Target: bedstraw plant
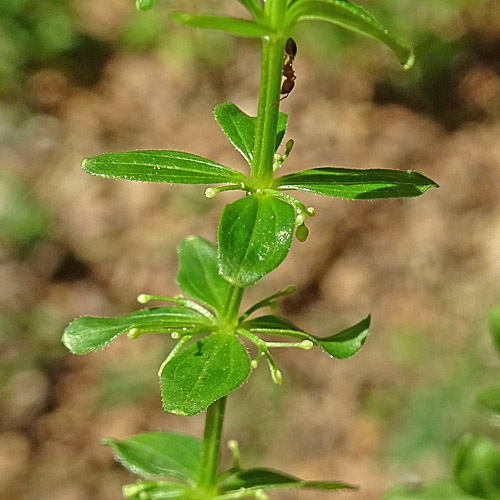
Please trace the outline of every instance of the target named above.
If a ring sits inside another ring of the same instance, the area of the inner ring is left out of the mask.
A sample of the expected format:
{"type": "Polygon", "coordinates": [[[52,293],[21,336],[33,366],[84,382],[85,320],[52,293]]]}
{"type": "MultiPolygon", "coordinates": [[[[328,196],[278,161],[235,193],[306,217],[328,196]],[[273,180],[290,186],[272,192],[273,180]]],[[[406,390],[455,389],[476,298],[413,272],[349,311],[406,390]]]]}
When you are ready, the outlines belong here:
{"type": "MultiPolygon", "coordinates": [[[[63,342],[72,353],[81,354],[101,348],[123,333],[132,339],[148,333],[165,333],[177,341],[159,369],[162,403],[165,411],[188,416],[207,411],[203,441],[191,436],[167,432],[155,432],[132,436],[123,440],[105,439],[118,461],[142,479],[123,488],[124,497],[132,500],[175,499],[193,500],[212,499],[224,500],[245,498],[268,499],[266,491],[280,488],[349,489],[354,486],[338,481],[304,481],[285,473],[263,468],[244,469],[240,464],[238,445],[233,441],[228,442],[235,461],[228,470],[219,471],[221,437],[227,396],[242,385],[261,362],[267,362],[273,383],[282,384],[282,375],[273,358],[272,349],[290,347],[308,350],[317,347],[336,359],[348,358],[359,350],[367,337],[370,321],[369,316],[341,332],[321,337],[309,333],[276,314],[278,298],[293,291],[292,286],[266,297],[243,312],[239,308],[246,289],[279,266],[288,254],[294,234],[299,242],[308,238],[306,219],[315,213],[288,192],[305,191],[332,197],[362,200],[419,196],[437,184],[417,172],[380,169],[361,170],[332,167],[311,168],[295,173],[281,174],[287,156],[291,153],[294,143],[291,138],[280,150],[289,116],[279,111],[280,101],[292,91],[295,80],[293,63],[298,50],[291,36],[296,25],[307,20],[325,21],[366,35],[387,45],[407,70],[413,63],[413,52],[407,44],[394,36],[365,10],[345,0],[238,0],[250,15],[250,19],[180,13],[171,14],[174,21],[195,28],[223,31],[235,35],[259,39],[261,44],[261,75],[257,117],[249,116],[231,102],[216,106],[214,115],[223,132],[248,163],[249,169],[244,173],[209,159],[185,152],[164,150],[104,154],[83,160],[83,169],[93,175],[139,181],[208,185],[205,194],[209,199],[224,191],[241,190],[243,197],[223,208],[215,244],[193,235],[179,244],[177,283],[184,294],[170,297],[139,294],[139,303],[165,302],[171,305],[146,308],[118,318],[81,317],[72,322],[64,332],[63,342]],[[259,312],[266,308],[271,310],[267,315],[259,312]]],[[[151,8],[156,0],[136,0],[139,9],[151,8]]]]}

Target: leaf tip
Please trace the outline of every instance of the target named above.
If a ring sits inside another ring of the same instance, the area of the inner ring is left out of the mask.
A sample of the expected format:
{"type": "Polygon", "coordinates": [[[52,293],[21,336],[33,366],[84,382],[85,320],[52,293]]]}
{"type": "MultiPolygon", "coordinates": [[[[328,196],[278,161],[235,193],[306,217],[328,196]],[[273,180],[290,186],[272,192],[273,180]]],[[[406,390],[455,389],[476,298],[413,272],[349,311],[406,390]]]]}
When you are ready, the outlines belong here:
{"type": "Polygon", "coordinates": [[[409,70],[414,66],[415,60],[415,55],[413,49],[409,48],[409,53],[408,57],[404,63],[403,64],[403,69],[405,70],[409,70]]]}
{"type": "Polygon", "coordinates": [[[112,438],[106,437],[101,440],[101,444],[104,446],[113,446],[116,442],[116,440],[112,438]]]}
{"type": "Polygon", "coordinates": [[[81,167],[85,172],[90,173],[90,164],[92,159],[90,158],[84,158],[81,163],[81,167]]]}
{"type": "Polygon", "coordinates": [[[139,10],[145,11],[143,10],[148,10],[153,7],[153,6],[156,2],[156,0],[137,0],[135,1],[136,7],[139,10]]]}

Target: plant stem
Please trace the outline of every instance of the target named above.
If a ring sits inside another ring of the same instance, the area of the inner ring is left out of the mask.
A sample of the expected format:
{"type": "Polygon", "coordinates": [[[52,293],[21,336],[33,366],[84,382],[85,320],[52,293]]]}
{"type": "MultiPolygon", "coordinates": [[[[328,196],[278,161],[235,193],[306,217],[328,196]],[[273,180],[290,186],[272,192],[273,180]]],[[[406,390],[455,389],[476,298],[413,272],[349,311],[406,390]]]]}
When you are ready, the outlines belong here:
{"type": "Polygon", "coordinates": [[[223,314],[224,318],[229,324],[237,322],[238,315],[241,302],[243,294],[245,289],[239,286],[233,285],[230,289],[225,307],[223,314]]]}
{"type": "MultiPolygon", "coordinates": [[[[227,397],[223,397],[215,402],[207,408],[204,436],[202,446],[202,452],[201,473],[198,487],[206,492],[209,498],[216,493],[216,483],[220,453],[221,441],[221,437],[226,406],[227,397]]],[[[237,322],[242,297],[245,289],[234,284],[230,289],[224,312],[224,318],[228,325],[237,322]]],[[[229,333],[234,335],[234,329],[229,333]]]]}
{"type": "MultiPolygon", "coordinates": [[[[285,44],[285,36],[278,36],[273,38],[262,38],[261,76],[258,111],[255,129],[255,136],[254,157],[250,177],[254,187],[261,188],[270,187],[272,183],[276,133],[277,131],[282,74],[283,70],[283,59],[285,44]]],[[[265,5],[264,16],[267,24],[279,31],[285,15],[286,0],[267,0],[265,5]]]]}
{"type": "Polygon", "coordinates": [[[221,441],[221,437],[227,397],[223,397],[209,406],[207,410],[204,436],[202,448],[201,474],[198,486],[208,492],[215,490],[219,460],[221,441]]]}

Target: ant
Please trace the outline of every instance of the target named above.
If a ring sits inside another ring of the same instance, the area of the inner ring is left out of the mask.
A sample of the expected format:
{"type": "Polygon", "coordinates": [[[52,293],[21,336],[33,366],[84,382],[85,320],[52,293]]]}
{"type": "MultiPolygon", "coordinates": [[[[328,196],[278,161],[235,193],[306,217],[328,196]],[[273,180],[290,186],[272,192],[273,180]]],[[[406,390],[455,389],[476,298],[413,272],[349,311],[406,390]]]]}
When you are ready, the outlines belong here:
{"type": "Polygon", "coordinates": [[[297,53],[297,47],[295,42],[292,38],[288,38],[286,42],[285,49],[285,54],[283,70],[283,75],[285,79],[282,84],[281,90],[280,94],[284,96],[280,100],[280,101],[286,98],[290,94],[294,87],[296,78],[295,73],[293,67],[293,63],[297,53]]]}

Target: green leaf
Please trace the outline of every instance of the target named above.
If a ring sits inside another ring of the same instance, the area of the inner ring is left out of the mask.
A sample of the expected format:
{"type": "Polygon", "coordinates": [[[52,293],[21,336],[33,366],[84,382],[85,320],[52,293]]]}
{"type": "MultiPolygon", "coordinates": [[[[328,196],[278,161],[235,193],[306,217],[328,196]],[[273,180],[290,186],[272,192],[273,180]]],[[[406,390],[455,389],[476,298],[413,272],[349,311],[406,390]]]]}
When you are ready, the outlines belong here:
{"type": "Polygon", "coordinates": [[[181,484],[163,481],[153,481],[149,482],[140,482],[123,486],[123,493],[124,497],[130,500],[165,500],[175,498],[185,500],[192,497],[189,493],[191,489],[181,484]]]}
{"type": "Polygon", "coordinates": [[[287,255],[291,244],[295,222],[295,216],[293,208],[283,201],[270,196],[250,195],[238,200],[224,208],[218,227],[219,263],[222,274],[227,280],[236,285],[246,287],[254,283],[277,267],[287,255]]]}
{"type": "Polygon", "coordinates": [[[272,315],[267,315],[248,320],[242,323],[241,326],[246,329],[251,331],[255,331],[272,334],[275,331],[305,334],[304,337],[309,335],[304,332],[294,325],[294,324],[287,320],[278,316],[272,315]]]}
{"type": "Polygon", "coordinates": [[[275,180],[275,187],[281,190],[302,190],[324,195],[347,199],[369,199],[392,198],[419,196],[432,187],[438,187],[436,183],[424,176],[416,172],[384,169],[371,169],[363,170],[327,167],[306,170],[280,177],[275,180]]]}
{"type": "Polygon", "coordinates": [[[222,31],[236,35],[247,37],[257,37],[270,36],[276,33],[273,29],[265,25],[252,21],[229,17],[212,16],[191,14],[175,12],[171,16],[175,22],[195,28],[222,31]]]}
{"type": "Polygon", "coordinates": [[[121,441],[110,438],[103,439],[103,444],[111,446],[116,460],[133,473],[146,478],[155,477],[172,477],[195,485],[199,478],[201,458],[201,443],[199,439],[188,435],[159,431],[132,436],[121,441]]]}
{"type": "Polygon", "coordinates": [[[188,184],[237,183],[243,182],[247,179],[243,174],[205,158],[188,153],[175,151],[139,151],[116,153],[107,153],[83,160],[82,165],[83,170],[91,174],[106,177],[140,181],[188,184]]]}
{"type": "Polygon", "coordinates": [[[153,7],[156,2],[156,0],[136,0],[136,5],[137,9],[142,10],[147,10],[153,7]]]}
{"type": "Polygon", "coordinates": [[[263,13],[263,8],[259,1],[257,0],[238,0],[240,4],[242,4],[251,14],[254,18],[254,19],[258,20],[262,17],[263,13]]]}
{"type": "Polygon", "coordinates": [[[496,348],[499,353],[500,351],[500,306],[495,306],[492,310],[490,314],[490,330],[492,334],[494,343],[496,348]]]}
{"type": "Polygon", "coordinates": [[[285,488],[303,488],[327,490],[350,489],[356,489],[352,486],[338,481],[304,481],[284,473],[265,468],[255,468],[241,471],[220,486],[220,491],[225,492],[237,490],[241,488],[252,491],[260,489],[264,490],[285,488]]]}
{"type": "Polygon", "coordinates": [[[471,495],[488,499],[496,499],[500,498],[500,451],[495,443],[485,437],[468,434],[462,438],[456,447],[454,454],[453,465],[454,476],[456,481],[465,492],[471,495]]]}
{"type": "Polygon", "coordinates": [[[352,327],[334,335],[324,338],[314,337],[316,342],[315,343],[330,355],[338,359],[343,359],[351,356],[361,349],[369,333],[370,317],[369,315],[368,317],[352,327]]]}
{"type": "Polygon", "coordinates": [[[393,489],[384,495],[382,500],[477,500],[477,497],[470,496],[466,493],[454,482],[450,480],[440,480],[429,484],[400,487],[393,489]]]}
{"type": "Polygon", "coordinates": [[[360,350],[366,339],[369,333],[370,315],[357,324],[339,333],[323,338],[317,337],[305,332],[297,327],[292,323],[280,317],[272,315],[267,315],[243,322],[240,326],[245,329],[270,335],[274,335],[309,340],[315,345],[319,347],[332,356],[338,359],[344,359],[353,355],[360,350]]]}
{"type": "MultiPolygon", "coordinates": [[[[249,116],[232,103],[223,103],[215,108],[214,113],[215,118],[221,127],[224,133],[237,150],[242,154],[249,164],[252,162],[254,149],[256,117],[249,116]]],[[[280,112],[278,119],[278,128],[275,143],[275,151],[279,147],[286,131],[288,115],[280,112]]]]}
{"type": "Polygon", "coordinates": [[[251,163],[253,156],[255,132],[255,118],[248,115],[232,103],[223,103],[215,108],[214,113],[215,119],[221,127],[224,133],[237,150],[241,153],[248,163],[251,163]]]}
{"type": "Polygon", "coordinates": [[[120,335],[136,328],[143,333],[168,332],[185,327],[208,326],[208,320],[200,314],[180,306],[158,307],[141,310],[125,316],[115,318],[81,317],[75,320],[65,329],[62,339],[64,345],[74,354],[82,354],[103,347],[120,335]]]}
{"type": "Polygon", "coordinates": [[[495,414],[500,415],[500,386],[494,386],[484,390],[478,395],[476,400],[479,405],[484,409],[489,411],[495,414]]]}
{"type": "Polygon", "coordinates": [[[394,52],[405,69],[409,69],[413,66],[414,60],[414,54],[412,48],[404,41],[393,35],[368,12],[350,1],[344,0],[296,0],[289,8],[286,17],[287,23],[292,26],[296,23],[303,20],[319,20],[332,23],[373,38],[383,43],[394,52]]]}
{"type": "Polygon", "coordinates": [[[278,120],[277,133],[275,143],[275,151],[278,149],[282,141],[286,131],[288,119],[288,115],[284,113],[280,112],[279,111],[278,120]]]}
{"type": "Polygon", "coordinates": [[[160,368],[160,374],[163,406],[166,411],[180,415],[193,415],[202,411],[215,401],[225,396],[243,384],[250,372],[250,359],[245,349],[234,334],[215,333],[193,344],[177,354],[160,368]]]}
{"type": "Polygon", "coordinates": [[[211,243],[199,237],[187,237],[178,247],[179,265],[179,270],[177,276],[177,282],[181,288],[185,293],[211,307],[218,312],[222,312],[225,306],[231,284],[219,274],[217,254],[217,247],[211,243]]]}

